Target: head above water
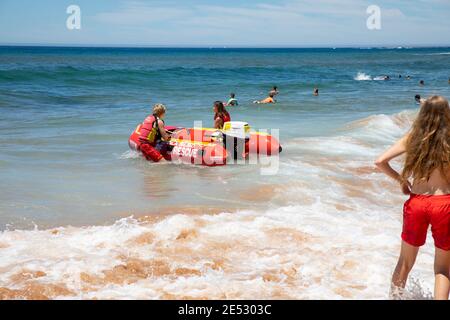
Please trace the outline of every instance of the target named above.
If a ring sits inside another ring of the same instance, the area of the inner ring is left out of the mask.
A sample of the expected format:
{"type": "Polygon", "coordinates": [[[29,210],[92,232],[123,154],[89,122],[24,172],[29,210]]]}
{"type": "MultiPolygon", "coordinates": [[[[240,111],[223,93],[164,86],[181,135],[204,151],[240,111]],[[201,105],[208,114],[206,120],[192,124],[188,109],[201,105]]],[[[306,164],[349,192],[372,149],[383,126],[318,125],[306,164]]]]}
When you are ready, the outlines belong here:
{"type": "Polygon", "coordinates": [[[235,93],[230,93],[230,97],[233,98],[235,98],[235,93]]]}
{"type": "Polygon", "coordinates": [[[402,174],[403,179],[407,179],[411,177],[418,180],[428,180],[437,168],[445,178],[450,164],[450,109],[448,101],[444,98],[440,96],[433,96],[423,102],[418,115],[411,129],[408,140],[406,144],[406,154],[405,165],[402,174]]]}
{"type": "Polygon", "coordinates": [[[153,114],[160,118],[164,117],[164,116],[166,112],[166,108],[164,104],[158,104],[160,103],[153,105],[153,114]]]}
{"type": "Polygon", "coordinates": [[[421,96],[418,94],[416,94],[415,97],[415,101],[420,103],[421,101],[421,96]]]}

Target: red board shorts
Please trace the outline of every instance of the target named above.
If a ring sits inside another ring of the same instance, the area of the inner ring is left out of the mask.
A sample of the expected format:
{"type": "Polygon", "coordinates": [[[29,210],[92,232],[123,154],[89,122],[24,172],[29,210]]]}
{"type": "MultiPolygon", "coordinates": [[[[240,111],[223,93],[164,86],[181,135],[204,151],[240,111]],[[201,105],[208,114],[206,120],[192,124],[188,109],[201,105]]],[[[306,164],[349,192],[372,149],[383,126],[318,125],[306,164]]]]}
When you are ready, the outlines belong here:
{"type": "Polygon", "coordinates": [[[151,160],[155,162],[159,162],[163,157],[161,153],[154,147],[148,143],[144,143],[140,145],[140,149],[142,153],[147,160],[151,160]]]}
{"type": "Polygon", "coordinates": [[[435,244],[437,248],[448,251],[450,250],[450,195],[435,196],[425,195],[420,195],[412,194],[409,200],[404,203],[402,240],[413,246],[419,247],[425,244],[428,227],[431,225],[431,229],[435,244]]]}

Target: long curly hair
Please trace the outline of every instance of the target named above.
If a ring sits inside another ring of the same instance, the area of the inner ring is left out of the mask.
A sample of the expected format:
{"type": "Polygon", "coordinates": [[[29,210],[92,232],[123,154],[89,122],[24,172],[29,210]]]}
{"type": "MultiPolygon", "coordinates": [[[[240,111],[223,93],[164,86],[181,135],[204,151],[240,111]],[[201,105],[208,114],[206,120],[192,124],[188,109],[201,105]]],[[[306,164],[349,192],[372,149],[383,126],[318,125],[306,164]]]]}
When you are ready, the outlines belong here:
{"type": "Polygon", "coordinates": [[[402,178],[406,180],[411,177],[415,180],[428,181],[435,170],[439,170],[443,177],[448,180],[448,171],[450,167],[450,109],[448,101],[444,98],[440,96],[433,96],[423,102],[418,115],[413,125],[406,143],[406,156],[404,168],[402,174],[402,178]]]}

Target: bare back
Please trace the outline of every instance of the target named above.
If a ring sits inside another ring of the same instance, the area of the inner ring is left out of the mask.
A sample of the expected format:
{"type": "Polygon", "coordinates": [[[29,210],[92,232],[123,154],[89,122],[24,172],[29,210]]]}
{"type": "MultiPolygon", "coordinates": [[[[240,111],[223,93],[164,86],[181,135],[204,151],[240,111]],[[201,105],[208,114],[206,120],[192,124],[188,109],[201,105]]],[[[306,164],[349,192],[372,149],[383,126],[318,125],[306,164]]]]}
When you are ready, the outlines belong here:
{"type": "MultiPolygon", "coordinates": [[[[415,194],[432,195],[450,195],[450,167],[448,167],[446,171],[447,178],[441,174],[440,170],[436,169],[433,172],[429,180],[414,181],[410,190],[406,190],[402,187],[405,194],[411,192],[415,194]]],[[[409,134],[407,134],[398,141],[378,158],[376,162],[376,166],[389,176],[397,181],[402,182],[401,175],[389,165],[389,161],[400,156],[406,152],[406,141],[408,140],[409,134]]]]}
{"type": "Polygon", "coordinates": [[[445,195],[450,194],[450,168],[446,169],[447,177],[442,176],[440,170],[436,169],[433,172],[429,180],[427,181],[414,181],[411,191],[415,194],[434,195],[445,195]]]}

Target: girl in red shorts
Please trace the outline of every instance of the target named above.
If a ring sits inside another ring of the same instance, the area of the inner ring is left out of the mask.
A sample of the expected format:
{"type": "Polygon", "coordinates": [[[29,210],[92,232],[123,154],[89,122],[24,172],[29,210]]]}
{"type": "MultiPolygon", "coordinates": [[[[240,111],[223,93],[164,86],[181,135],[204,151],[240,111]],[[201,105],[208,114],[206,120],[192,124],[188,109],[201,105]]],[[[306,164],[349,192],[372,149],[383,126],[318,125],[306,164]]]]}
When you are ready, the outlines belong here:
{"type": "Polygon", "coordinates": [[[435,286],[434,295],[435,299],[448,299],[450,288],[450,110],[448,101],[442,97],[434,96],[422,102],[420,111],[409,133],[395,144],[376,160],[376,164],[379,169],[389,176],[398,181],[404,194],[411,196],[404,206],[402,240],[400,256],[392,278],[392,294],[394,298],[400,297],[402,290],[406,285],[407,277],[413,266],[420,246],[425,244],[428,227],[430,226],[436,249],[434,266],[435,278],[435,286]],[[390,166],[389,161],[403,154],[406,154],[403,172],[399,173],[390,166]]]}

